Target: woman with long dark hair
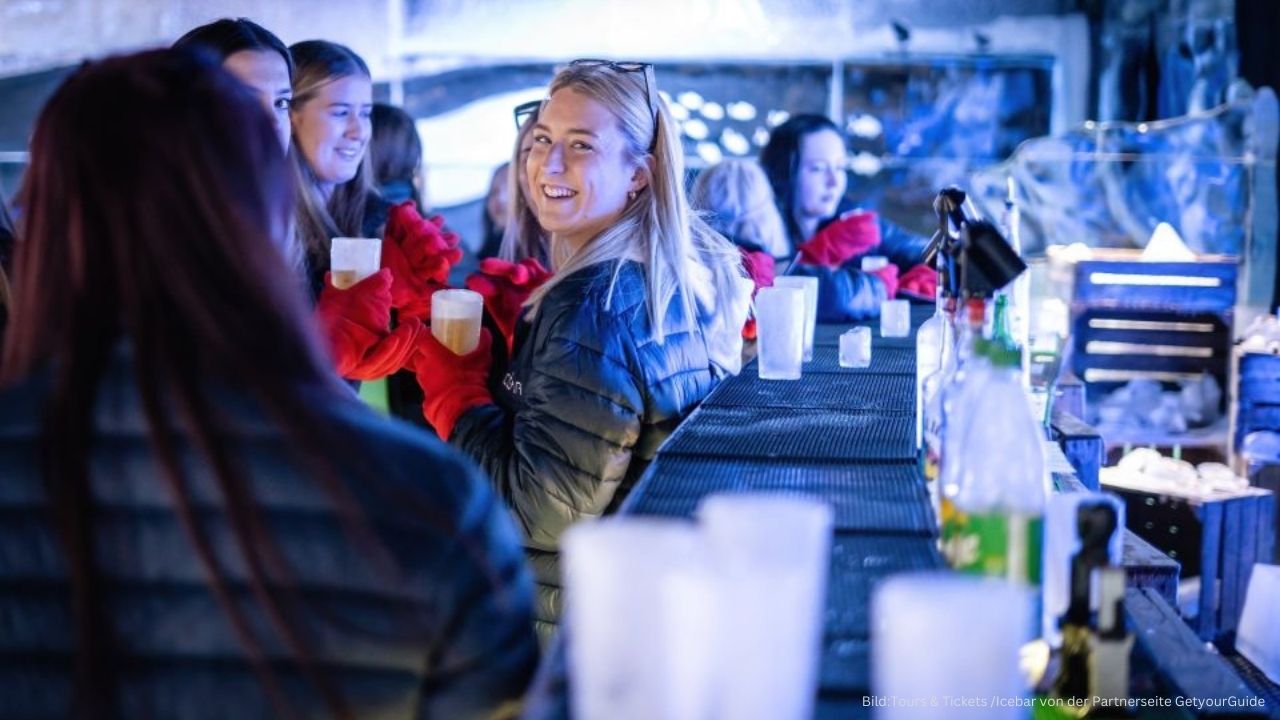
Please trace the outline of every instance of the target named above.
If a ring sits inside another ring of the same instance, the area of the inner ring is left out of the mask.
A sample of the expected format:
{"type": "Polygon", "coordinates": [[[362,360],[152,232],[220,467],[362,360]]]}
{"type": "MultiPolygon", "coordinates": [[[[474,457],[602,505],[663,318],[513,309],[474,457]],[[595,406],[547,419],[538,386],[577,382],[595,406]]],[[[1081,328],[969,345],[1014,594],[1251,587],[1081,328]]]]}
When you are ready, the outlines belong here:
{"type": "Polygon", "coordinates": [[[769,179],[793,251],[797,256],[792,273],[819,277],[818,319],[832,323],[877,316],[882,301],[893,298],[901,283],[930,298],[936,275],[929,268],[917,268],[928,240],[915,236],[870,212],[850,210],[844,196],[847,184],[845,142],[838,128],[828,117],[799,113],[774,129],[760,156],[760,163],[769,179]],[[859,259],[868,255],[886,256],[890,264],[875,271],[862,272],[859,259]]]}
{"type": "Polygon", "coordinates": [[[252,89],[273,121],[282,149],[287,151],[290,143],[291,131],[289,112],[293,96],[292,83],[293,65],[291,55],[282,41],[267,29],[245,18],[224,18],[192,29],[173,44],[174,49],[186,49],[200,47],[215,54],[229,72],[252,89]]]}
{"type": "Polygon", "coordinates": [[[371,114],[371,140],[370,145],[371,171],[378,192],[386,202],[396,204],[411,200],[421,213],[423,209],[422,199],[424,190],[423,157],[423,147],[413,117],[400,107],[382,103],[374,103],[371,114]]]}
{"type": "Polygon", "coordinates": [[[420,433],[381,421],[328,373],[300,294],[274,241],[290,226],[292,181],[277,139],[251,92],[206,58],[179,51],[158,51],[86,64],[55,92],[38,120],[23,192],[13,318],[0,357],[0,515],[0,597],[8,619],[0,625],[0,654],[17,670],[0,675],[5,710],[29,717],[416,717],[489,717],[513,711],[537,657],[530,619],[530,585],[508,516],[479,474],[456,455],[420,433]]]}
{"type": "Polygon", "coordinates": [[[321,40],[308,40],[289,47],[295,63],[294,96],[291,110],[298,205],[298,232],[307,255],[313,287],[318,295],[324,272],[328,270],[330,242],[333,237],[381,237],[389,205],[376,194],[368,149],[372,134],[372,80],[367,64],[347,46],[321,40]]]}

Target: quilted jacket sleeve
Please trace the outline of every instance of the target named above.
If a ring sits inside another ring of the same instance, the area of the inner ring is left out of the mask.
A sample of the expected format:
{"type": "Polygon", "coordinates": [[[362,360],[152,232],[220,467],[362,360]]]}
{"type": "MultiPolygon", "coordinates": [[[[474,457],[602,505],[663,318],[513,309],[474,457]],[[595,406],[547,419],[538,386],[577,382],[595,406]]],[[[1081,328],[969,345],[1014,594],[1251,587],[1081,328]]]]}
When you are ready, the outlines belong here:
{"type": "Polygon", "coordinates": [[[900,226],[881,218],[880,226],[881,234],[881,243],[875,253],[886,257],[894,264],[904,271],[920,263],[930,238],[918,235],[900,226]]]}
{"type": "Polygon", "coordinates": [[[450,441],[480,463],[510,507],[528,547],[555,551],[561,533],[577,519],[602,515],[624,478],[641,432],[645,404],[639,367],[629,328],[614,315],[583,304],[559,309],[556,316],[542,319],[551,324],[537,348],[522,388],[523,406],[515,414],[493,405],[472,409],[458,421],[450,441]]]}
{"type": "Polygon", "coordinates": [[[484,484],[479,472],[472,469],[470,486],[478,489],[458,511],[460,544],[470,552],[459,552],[438,577],[449,577],[449,600],[438,607],[450,617],[442,645],[435,659],[433,676],[428,679],[419,712],[421,718],[491,719],[516,717],[521,700],[539,657],[529,617],[531,587],[522,552],[505,509],[484,484]]]}

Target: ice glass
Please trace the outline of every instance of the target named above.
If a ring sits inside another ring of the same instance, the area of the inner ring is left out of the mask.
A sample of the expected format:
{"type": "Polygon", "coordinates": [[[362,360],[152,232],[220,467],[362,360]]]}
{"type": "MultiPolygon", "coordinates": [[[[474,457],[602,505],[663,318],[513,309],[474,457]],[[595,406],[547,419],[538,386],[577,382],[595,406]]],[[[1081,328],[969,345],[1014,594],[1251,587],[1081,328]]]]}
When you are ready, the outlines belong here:
{"type": "Polygon", "coordinates": [[[813,353],[818,293],[818,281],[817,277],[793,276],[784,276],[775,278],[773,287],[794,287],[801,288],[805,295],[805,313],[803,361],[807,362],[813,360],[813,353]]]}
{"type": "Polygon", "coordinates": [[[745,493],[711,495],[699,505],[698,516],[706,539],[709,558],[717,570],[720,601],[716,607],[721,641],[718,662],[717,717],[750,720],[812,717],[817,684],[833,518],[829,505],[819,500],[773,494],[745,493]]]}
{"type": "Polygon", "coordinates": [[[760,378],[772,380],[792,380],[801,378],[803,357],[805,305],[804,290],[792,287],[766,287],[760,289],[755,300],[758,338],[758,373],[760,378]]]}
{"type": "Polygon", "coordinates": [[[871,329],[866,326],[859,326],[850,329],[841,334],[839,341],[839,363],[842,367],[857,368],[867,368],[871,362],[871,329]]]}
{"type": "Polygon", "coordinates": [[[660,719],[695,720],[709,716],[714,688],[712,654],[717,646],[715,589],[705,563],[703,538],[694,524],[682,521],[648,518],[615,518],[580,523],[567,530],[562,540],[564,568],[567,656],[571,678],[571,702],[574,718],[660,719]]]}
{"type": "Polygon", "coordinates": [[[339,289],[346,289],[377,272],[381,265],[381,240],[377,238],[357,238],[337,237],[331,239],[330,264],[330,277],[332,285],[339,289]]]}
{"type": "Polygon", "coordinates": [[[872,696],[881,703],[874,714],[877,720],[933,720],[937,718],[979,718],[983,720],[1020,720],[1030,715],[1027,707],[1016,707],[1029,692],[1019,668],[1020,650],[1031,638],[1031,591],[996,579],[949,573],[905,573],[888,578],[874,590],[872,600],[871,675],[872,696]],[[956,703],[972,698],[983,698],[988,707],[967,707],[956,703]]]}
{"type": "Polygon", "coordinates": [[[910,303],[906,300],[889,300],[882,302],[880,310],[880,331],[881,337],[907,337],[910,332],[910,303]]]}
{"type": "Polygon", "coordinates": [[[471,290],[459,289],[447,289],[434,292],[431,298],[431,327],[434,337],[443,345],[459,356],[471,353],[478,346],[483,306],[483,296],[471,290]]]}

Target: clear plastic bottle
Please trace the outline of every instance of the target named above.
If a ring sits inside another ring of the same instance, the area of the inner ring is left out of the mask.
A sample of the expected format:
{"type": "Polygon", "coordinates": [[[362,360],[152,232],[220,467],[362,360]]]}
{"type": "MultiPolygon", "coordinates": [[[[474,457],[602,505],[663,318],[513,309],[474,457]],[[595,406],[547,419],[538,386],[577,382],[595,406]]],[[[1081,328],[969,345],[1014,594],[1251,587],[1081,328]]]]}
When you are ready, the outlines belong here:
{"type": "Polygon", "coordinates": [[[963,376],[961,372],[961,358],[968,357],[973,340],[981,336],[985,304],[980,300],[968,302],[963,320],[956,317],[956,299],[950,298],[945,301],[945,321],[943,329],[941,364],[938,371],[925,378],[922,390],[924,451],[922,455],[923,465],[922,469],[933,503],[936,516],[940,518],[940,497],[939,482],[942,474],[944,447],[943,442],[948,421],[947,412],[949,401],[958,392],[963,376]]]}
{"type": "Polygon", "coordinates": [[[1041,426],[1033,418],[1020,382],[1020,354],[1014,349],[995,342],[977,342],[977,358],[970,363],[961,391],[949,413],[945,431],[941,513],[943,553],[955,569],[997,576],[1034,587],[1040,585],[1043,516],[1048,487],[1041,426]]]}
{"type": "Polygon", "coordinates": [[[925,399],[924,390],[924,381],[938,371],[943,361],[945,327],[948,323],[942,292],[942,282],[939,280],[936,298],[936,313],[923,323],[917,332],[916,375],[916,449],[923,448],[923,423],[925,399]]]}

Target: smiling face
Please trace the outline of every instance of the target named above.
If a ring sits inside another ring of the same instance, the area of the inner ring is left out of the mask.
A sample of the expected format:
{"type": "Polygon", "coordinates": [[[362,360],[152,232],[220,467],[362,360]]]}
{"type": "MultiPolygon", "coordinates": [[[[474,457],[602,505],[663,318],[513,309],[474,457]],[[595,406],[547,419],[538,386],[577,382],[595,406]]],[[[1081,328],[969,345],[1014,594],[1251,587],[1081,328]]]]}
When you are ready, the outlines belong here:
{"type": "Polygon", "coordinates": [[[847,182],[844,169],[846,160],[844,141],[839,134],[829,129],[823,129],[802,137],[795,181],[796,194],[794,212],[797,220],[801,222],[825,219],[835,214],[838,204],[844,193],[847,182]]]}
{"type": "Polygon", "coordinates": [[[605,106],[569,86],[555,92],[545,105],[532,132],[533,143],[526,169],[533,204],[542,227],[575,250],[617,222],[628,203],[628,192],[643,190],[645,179],[641,167],[627,157],[626,140],[617,119],[605,106]]]}
{"type": "Polygon", "coordinates": [[[307,101],[295,105],[291,114],[293,131],[299,150],[315,175],[323,191],[330,192],[334,186],[349,181],[356,176],[371,137],[372,86],[370,78],[360,75],[351,75],[339,78],[322,86],[307,101]]]}
{"type": "Polygon", "coordinates": [[[287,151],[291,137],[290,107],[293,94],[288,67],[280,53],[264,50],[242,50],[232,54],[225,59],[223,67],[255,92],[266,111],[270,114],[283,149],[287,151]]]}

